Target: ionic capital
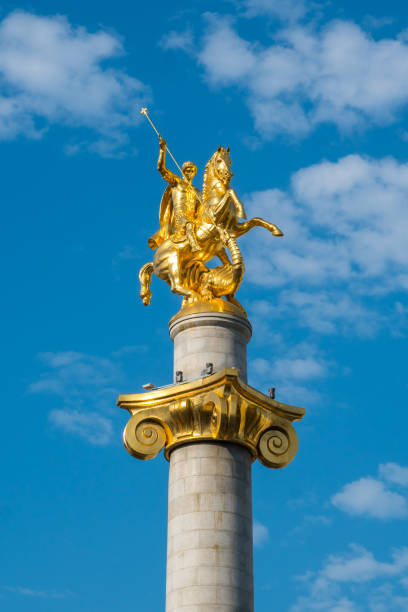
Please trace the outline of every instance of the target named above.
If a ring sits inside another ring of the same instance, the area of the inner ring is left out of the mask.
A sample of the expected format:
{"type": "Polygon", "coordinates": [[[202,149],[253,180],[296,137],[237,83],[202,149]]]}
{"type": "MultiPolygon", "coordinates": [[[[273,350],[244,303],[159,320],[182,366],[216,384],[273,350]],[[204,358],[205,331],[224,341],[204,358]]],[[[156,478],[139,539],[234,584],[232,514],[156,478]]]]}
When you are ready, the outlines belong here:
{"type": "Polygon", "coordinates": [[[191,382],[168,386],[140,394],[120,395],[116,404],[129,411],[132,415],[124,430],[123,436],[124,444],[130,454],[140,459],[153,459],[163,448],[167,460],[173,448],[182,444],[200,441],[215,441],[236,443],[247,447],[253,457],[268,467],[278,468],[286,466],[296,455],[298,444],[297,436],[291,422],[302,419],[305,409],[281,403],[268,397],[241,381],[236,369],[224,369],[210,376],[191,382]]]}

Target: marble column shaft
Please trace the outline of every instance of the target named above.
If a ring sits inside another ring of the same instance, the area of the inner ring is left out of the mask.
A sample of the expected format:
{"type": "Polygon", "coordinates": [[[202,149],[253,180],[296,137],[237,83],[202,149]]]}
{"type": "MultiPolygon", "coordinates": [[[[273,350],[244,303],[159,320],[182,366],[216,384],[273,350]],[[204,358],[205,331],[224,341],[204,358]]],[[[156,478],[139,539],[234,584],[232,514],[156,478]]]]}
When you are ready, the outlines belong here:
{"type": "MultiPolygon", "coordinates": [[[[252,457],[247,449],[237,444],[214,441],[188,443],[173,450],[170,455],[166,600],[166,612],[253,612],[253,573],[251,471],[252,457]]],[[[202,377],[207,364],[211,364],[214,372],[227,368],[237,368],[243,381],[247,379],[246,346],[251,336],[251,326],[246,319],[230,314],[212,312],[189,315],[170,323],[170,334],[174,342],[174,370],[183,372],[183,382],[202,377]]]]}
{"type": "Polygon", "coordinates": [[[166,612],[253,612],[252,509],[251,490],[251,470],[252,460],[249,452],[242,446],[231,444],[198,442],[179,447],[171,453],[169,480],[168,533],[166,604],[166,612]]]}

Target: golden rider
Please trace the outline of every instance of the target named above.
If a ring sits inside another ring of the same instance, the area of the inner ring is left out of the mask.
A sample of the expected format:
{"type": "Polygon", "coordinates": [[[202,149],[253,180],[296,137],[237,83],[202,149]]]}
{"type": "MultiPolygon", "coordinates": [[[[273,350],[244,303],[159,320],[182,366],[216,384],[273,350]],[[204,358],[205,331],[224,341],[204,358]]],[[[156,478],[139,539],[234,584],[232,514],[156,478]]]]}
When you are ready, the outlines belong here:
{"type": "Polygon", "coordinates": [[[187,161],[182,166],[183,179],[178,176],[165,167],[166,143],[164,139],[159,136],[160,150],[157,167],[161,175],[168,184],[163,196],[160,207],[160,230],[148,240],[150,248],[155,249],[165,240],[169,238],[174,242],[180,242],[187,239],[193,252],[200,250],[195,233],[194,226],[198,209],[201,204],[201,192],[191,184],[197,172],[197,167],[193,162],[187,161]]]}

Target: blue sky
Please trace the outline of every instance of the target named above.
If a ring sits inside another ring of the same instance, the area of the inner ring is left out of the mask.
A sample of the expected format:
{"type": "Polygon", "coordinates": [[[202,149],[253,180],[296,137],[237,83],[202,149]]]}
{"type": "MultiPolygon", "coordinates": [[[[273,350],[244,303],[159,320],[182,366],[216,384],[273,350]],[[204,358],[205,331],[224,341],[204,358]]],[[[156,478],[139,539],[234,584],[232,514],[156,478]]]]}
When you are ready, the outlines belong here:
{"type": "Polygon", "coordinates": [[[166,325],[181,301],[160,281],[154,278],[152,305],[145,309],[138,298],[138,268],[150,258],[146,240],[155,231],[163,182],[156,170],[157,139],[138,111],[146,104],[179,162],[192,158],[199,165],[198,187],[204,165],[219,144],[231,146],[235,187],[250,215],[260,214],[281,226],[286,236],[278,241],[258,228],[241,240],[248,272],[238,296],[247,309],[255,331],[249,347],[249,382],[262,390],[274,385],[279,400],[304,406],[308,415],[297,427],[301,445],[296,460],[284,470],[273,471],[254,464],[255,574],[257,611],[395,612],[408,610],[408,463],[406,447],[407,408],[408,214],[407,116],[408,98],[408,26],[405,3],[248,0],[148,3],[40,0],[0,4],[0,143],[3,214],[1,247],[2,259],[2,483],[0,491],[0,606],[7,612],[108,612],[123,604],[141,610],[164,610],[167,464],[162,457],[144,464],[129,457],[121,444],[121,431],[128,417],[114,406],[117,393],[139,392],[143,383],[167,384],[171,379],[172,348],[166,325]]]}

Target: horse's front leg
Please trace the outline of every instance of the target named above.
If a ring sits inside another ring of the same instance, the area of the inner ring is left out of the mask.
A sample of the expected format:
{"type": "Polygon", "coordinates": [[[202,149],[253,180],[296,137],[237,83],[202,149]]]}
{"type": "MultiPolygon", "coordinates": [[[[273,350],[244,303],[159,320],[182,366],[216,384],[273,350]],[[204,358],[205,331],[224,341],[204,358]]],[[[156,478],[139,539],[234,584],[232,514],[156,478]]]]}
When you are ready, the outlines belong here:
{"type": "Polygon", "coordinates": [[[244,235],[254,227],[262,227],[266,229],[271,232],[275,236],[280,237],[284,235],[282,231],[276,225],[265,220],[261,218],[255,217],[246,222],[238,223],[237,220],[232,228],[231,228],[236,237],[244,235]]]}
{"type": "Polygon", "coordinates": [[[227,204],[230,198],[229,190],[221,197],[218,203],[208,207],[208,211],[214,224],[217,224],[218,220],[222,215],[227,204]]]}
{"type": "Polygon", "coordinates": [[[230,196],[234,204],[236,209],[237,217],[240,219],[247,219],[243,203],[241,202],[234,189],[230,188],[229,191],[230,196]]]}

